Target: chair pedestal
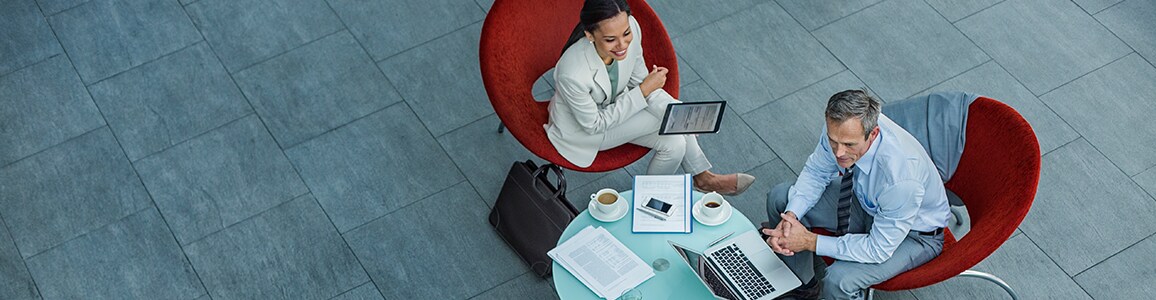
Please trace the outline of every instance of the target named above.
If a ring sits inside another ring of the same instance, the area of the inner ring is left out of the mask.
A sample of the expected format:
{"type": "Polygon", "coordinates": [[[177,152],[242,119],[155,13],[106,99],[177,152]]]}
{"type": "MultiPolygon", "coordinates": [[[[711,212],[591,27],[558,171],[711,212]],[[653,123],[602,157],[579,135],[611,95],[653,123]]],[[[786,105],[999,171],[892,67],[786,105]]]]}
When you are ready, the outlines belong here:
{"type": "MultiPolygon", "coordinates": [[[[1010,295],[1013,300],[1018,300],[1018,295],[1006,282],[994,275],[987,273],[971,270],[967,270],[962,273],[954,277],[973,277],[989,281],[996,284],[1006,291],[1010,295]]],[[[869,300],[873,300],[874,293],[875,289],[868,289],[866,299],[869,300]]]]}

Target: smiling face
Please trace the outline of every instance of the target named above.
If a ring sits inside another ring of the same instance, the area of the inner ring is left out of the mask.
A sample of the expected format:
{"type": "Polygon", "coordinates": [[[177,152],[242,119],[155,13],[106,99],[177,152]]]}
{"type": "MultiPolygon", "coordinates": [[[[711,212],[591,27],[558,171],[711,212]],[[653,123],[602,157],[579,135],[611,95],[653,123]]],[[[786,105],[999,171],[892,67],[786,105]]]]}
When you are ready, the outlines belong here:
{"type": "Polygon", "coordinates": [[[627,12],[621,12],[613,17],[599,22],[595,30],[585,32],[587,39],[591,40],[604,64],[609,64],[614,60],[622,60],[626,58],[628,48],[633,39],[633,33],[631,30],[627,12]]]}
{"type": "Polygon", "coordinates": [[[849,168],[857,162],[869,149],[872,143],[876,140],[879,130],[878,126],[872,129],[870,135],[865,134],[861,118],[856,117],[847,119],[842,121],[827,120],[827,135],[830,146],[839,166],[844,169],[849,168]]]}

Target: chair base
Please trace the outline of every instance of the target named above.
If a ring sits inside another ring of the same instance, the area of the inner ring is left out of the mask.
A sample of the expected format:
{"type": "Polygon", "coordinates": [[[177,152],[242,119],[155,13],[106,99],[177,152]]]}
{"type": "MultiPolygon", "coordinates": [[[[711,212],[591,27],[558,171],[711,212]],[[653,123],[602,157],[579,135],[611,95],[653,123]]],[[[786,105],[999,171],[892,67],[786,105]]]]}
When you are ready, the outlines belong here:
{"type": "MultiPolygon", "coordinates": [[[[971,270],[967,270],[956,276],[957,277],[973,277],[989,281],[996,284],[1006,291],[1010,295],[1013,300],[1018,300],[1018,296],[1008,284],[1001,279],[994,275],[987,273],[971,270]]],[[[874,289],[868,288],[865,299],[872,300],[874,295],[874,289]]]]}

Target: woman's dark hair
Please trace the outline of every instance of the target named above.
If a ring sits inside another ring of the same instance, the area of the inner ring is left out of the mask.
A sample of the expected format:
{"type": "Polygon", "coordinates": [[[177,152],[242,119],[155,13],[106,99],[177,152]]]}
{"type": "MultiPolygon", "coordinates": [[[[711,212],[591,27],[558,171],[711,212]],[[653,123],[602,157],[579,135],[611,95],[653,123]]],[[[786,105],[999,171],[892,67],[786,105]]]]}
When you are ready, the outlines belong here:
{"type": "Polygon", "coordinates": [[[586,31],[593,31],[597,29],[599,22],[615,17],[622,12],[626,12],[629,16],[631,12],[626,0],[585,0],[582,10],[581,10],[579,23],[575,27],[572,33],[562,49],[562,54],[570,46],[584,37],[586,31]]]}

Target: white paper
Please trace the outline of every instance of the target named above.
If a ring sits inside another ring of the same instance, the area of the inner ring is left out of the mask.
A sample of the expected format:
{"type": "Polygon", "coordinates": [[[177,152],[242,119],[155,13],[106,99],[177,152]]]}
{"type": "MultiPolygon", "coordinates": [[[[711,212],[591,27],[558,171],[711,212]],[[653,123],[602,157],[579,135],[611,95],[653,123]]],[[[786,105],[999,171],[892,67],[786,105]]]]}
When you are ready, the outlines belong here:
{"type": "Polygon", "coordinates": [[[587,226],[574,236],[548,252],[548,255],[561,265],[601,298],[614,299],[626,291],[635,287],[655,275],[652,269],[639,257],[631,251],[604,228],[587,226]]]}
{"type": "Polygon", "coordinates": [[[687,233],[691,232],[691,218],[690,204],[691,196],[690,192],[691,174],[681,175],[641,175],[635,176],[633,194],[633,210],[634,208],[632,231],[637,232],[676,232],[687,233]],[[636,211],[647,203],[651,197],[672,204],[671,215],[664,220],[658,219],[651,215],[636,211]]]}

